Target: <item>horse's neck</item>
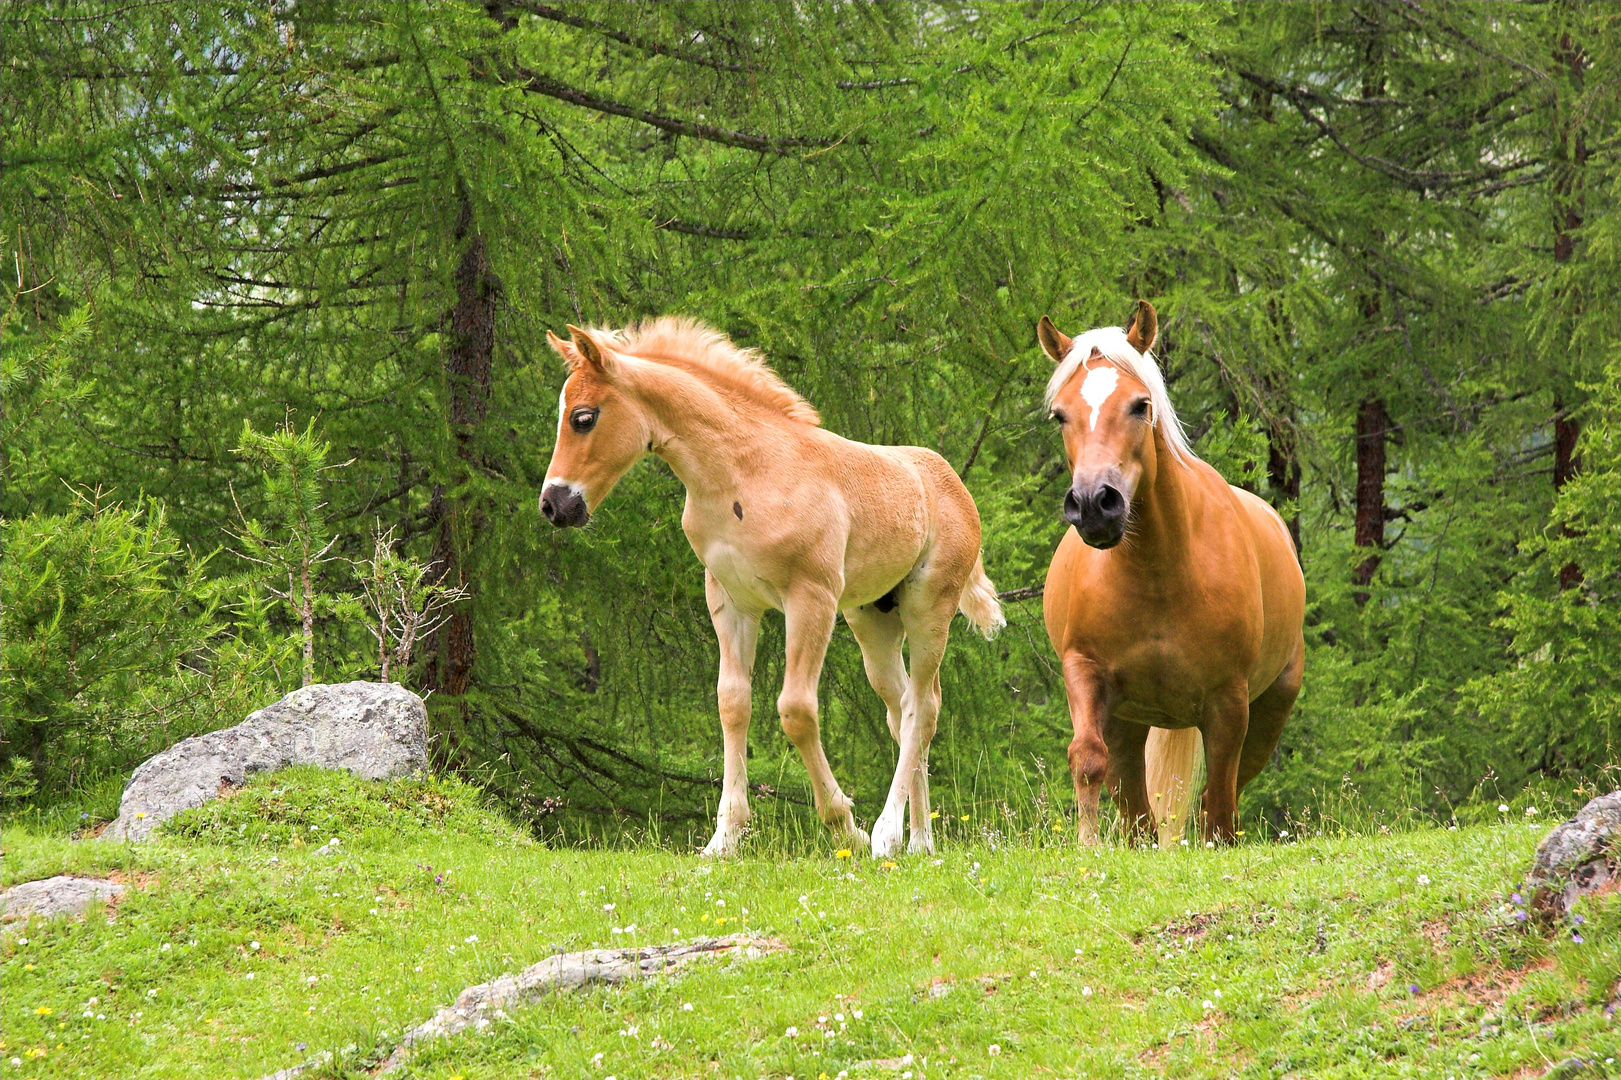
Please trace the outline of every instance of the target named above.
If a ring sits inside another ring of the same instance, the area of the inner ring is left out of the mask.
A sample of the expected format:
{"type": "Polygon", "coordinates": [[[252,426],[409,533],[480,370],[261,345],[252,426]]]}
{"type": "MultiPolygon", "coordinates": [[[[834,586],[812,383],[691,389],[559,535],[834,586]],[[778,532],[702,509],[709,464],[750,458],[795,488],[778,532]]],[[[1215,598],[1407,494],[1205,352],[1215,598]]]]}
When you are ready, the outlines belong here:
{"type": "Polygon", "coordinates": [[[744,470],[761,435],[752,429],[765,426],[747,410],[741,410],[694,375],[676,368],[649,365],[637,390],[653,420],[652,451],[669,465],[692,496],[702,498],[708,495],[730,499],[738,475],[744,470]]]}
{"type": "Polygon", "coordinates": [[[1157,429],[1154,434],[1156,457],[1156,476],[1134,509],[1128,558],[1162,571],[1192,558],[1191,501],[1201,497],[1200,476],[1192,465],[1177,458],[1157,429]]]}

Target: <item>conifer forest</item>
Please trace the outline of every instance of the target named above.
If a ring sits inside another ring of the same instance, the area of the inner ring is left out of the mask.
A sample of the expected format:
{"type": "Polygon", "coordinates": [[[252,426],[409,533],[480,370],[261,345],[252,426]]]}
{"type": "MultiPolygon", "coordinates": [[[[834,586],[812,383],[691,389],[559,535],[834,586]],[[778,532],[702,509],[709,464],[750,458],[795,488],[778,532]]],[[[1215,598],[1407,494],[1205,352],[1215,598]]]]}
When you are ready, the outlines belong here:
{"type": "MultiPolygon", "coordinates": [[[[1159,310],[1159,362],[1196,454],[1284,515],[1307,578],[1305,687],[1272,762],[1244,792],[1245,821],[1444,819],[1459,806],[1535,790],[1612,789],[1621,715],[1621,4],[1357,0],[1316,3],[586,3],[570,0],[75,2],[0,5],[0,516],[3,520],[3,794],[6,811],[110,815],[134,765],[184,736],[229,725],[304,683],[389,678],[428,697],[436,765],[485,787],[539,834],[611,837],[628,830],[702,843],[721,791],[716,649],[700,565],[681,530],[682,484],[656,459],[635,467],[584,529],[554,530],[537,508],[567,371],[546,336],[676,313],[701,319],[762,354],[834,432],[869,443],[923,445],[945,456],[979,504],[985,561],[1010,623],[993,642],[954,624],[931,770],[948,820],[1073,806],[1065,757],[1071,722],[1039,599],[1070,477],[1042,392],[1053,369],[1034,333],[1043,314],[1070,333],[1124,323],[1142,298],[1159,310]]],[[[823,735],[832,766],[868,821],[881,805],[896,753],[851,631],[838,623],[820,684],[823,735]]],[[[815,824],[804,769],[776,722],[784,622],[767,616],[755,671],[750,781],[757,811],[815,824]]]]}

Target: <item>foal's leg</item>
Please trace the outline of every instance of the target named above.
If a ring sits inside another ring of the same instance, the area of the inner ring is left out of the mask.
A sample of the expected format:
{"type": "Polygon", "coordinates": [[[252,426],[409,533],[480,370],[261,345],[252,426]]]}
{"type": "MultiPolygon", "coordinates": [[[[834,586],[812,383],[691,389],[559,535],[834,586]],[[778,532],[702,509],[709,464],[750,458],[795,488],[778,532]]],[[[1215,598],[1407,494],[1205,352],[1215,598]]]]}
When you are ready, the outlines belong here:
{"type": "Polygon", "coordinates": [[[1066,693],[1074,736],[1068,748],[1068,759],[1077,800],[1078,816],[1078,839],[1082,844],[1091,845],[1099,841],[1098,816],[1099,799],[1109,762],[1109,751],[1104,735],[1109,709],[1107,688],[1095,664],[1088,658],[1076,653],[1068,653],[1062,663],[1066,693]]]}
{"type": "Polygon", "coordinates": [[[720,649],[720,667],[717,694],[724,739],[724,780],[715,833],[703,852],[704,856],[725,856],[733,853],[749,816],[747,800],[747,734],[751,713],[751,678],[759,627],[759,616],[738,609],[715,577],[706,571],[706,594],[720,649]]]}
{"type": "Polygon", "coordinates": [[[783,730],[799,751],[810,776],[816,812],[835,834],[847,835],[856,845],[865,846],[868,836],[856,827],[852,813],[853,802],[842,792],[831,771],[820,740],[818,718],[818,682],[837,612],[837,598],[822,588],[803,588],[789,596],[784,606],[786,626],[786,662],[783,688],[777,703],[783,730]]]}
{"type": "MultiPolygon", "coordinates": [[[[929,753],[933,735],[937,725],[937,719],[927,730],[927,738],[920,737],[918,764],[914,770],[909,795],[911,832],[908,847],[908,853],[933,853],[932,822],[929,788],[929,753]]],[[[942,699],[939,676],[937,671],[934,681],[934,695],[937,716],[939,703],[942,699]]]]}
{"type": "Polygon", "coordinates": [[[1227,691],[1224,699],[1215,703],[1202,731],[1206,757],[1207,779],[1202,806],[1204,819],[1203,836],[1208,841],[1227,843],[1234,839],[1239,769],[1250,720],[1250,708],[1246,684],[1241,683],[1227,691]]]}
{"type": "MultiPolygon", "coordinates": [[[[906,805],[919,769],[926,770],[927,750],[936,729],[941,698],[938,674],[949,632],[950,619],[956,607],[936,603],[936,610],[926,609],[907,621],[907,632],[911,642],[908,705],[903,711],[897,768],[884,809],[874,827],[872,853],[876,858],[892,855],[900,851],[906,805]]],[[[928,821],[926,805],[923,809],[924,822],[928,821]]]]}
{"type": "MultiPolygon", "coordinates": [[[[897,743],[901,742],[901,731],[908,689],[907,674],[901,653],[906,631],[900,616],[895,610],[884,614],[869,606],[845,610],[845,618],[862,650],[868,680],[885,703],[889,730],[897,743]]],[[[928,801],[927,758],[926,749],[910,783],[911,835],[909,851],[933,851],[932,832],[928,801]]]]}

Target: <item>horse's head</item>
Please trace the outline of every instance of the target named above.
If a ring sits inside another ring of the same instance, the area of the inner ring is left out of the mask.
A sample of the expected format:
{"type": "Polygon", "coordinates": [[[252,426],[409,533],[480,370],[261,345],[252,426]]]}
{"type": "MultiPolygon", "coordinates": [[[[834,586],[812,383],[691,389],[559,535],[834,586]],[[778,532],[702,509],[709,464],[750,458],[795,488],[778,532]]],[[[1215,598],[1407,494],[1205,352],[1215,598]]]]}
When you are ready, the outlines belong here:
{"type": "Polygon", "coordinates": [[[1157,316],[1151,305],[1143,301],[1125,331],[1113,328],[1096,329],[1071,340],[1044,315],[1036,328],[1041,347],[1058,366],[1048,387],[1047,404],[1061,428],[1073,482],[1063,502],[1063,517],[1075,527],[1082,540],[1093,548],[1108,549],[1118,544],[1125,534],[1133,497],[1145,481],[1152,483],[1156,468],[1155,424],[1180,434],[1157,369],[1148,353],[1157,338],[1157,316]]]}
{"type": "Polygon", "coordinates": [[[567,362],[571,370],[560,394],[558,435],[540,498],[540,510],[553,525],[560,527],[584,526],[593,511],[631,467],[647,452],[651,427],[642,407],[615,385],[624,363],[602,336],[569,325],[572,340],[567,343],[548,331],[548,342],[567,362]]]}

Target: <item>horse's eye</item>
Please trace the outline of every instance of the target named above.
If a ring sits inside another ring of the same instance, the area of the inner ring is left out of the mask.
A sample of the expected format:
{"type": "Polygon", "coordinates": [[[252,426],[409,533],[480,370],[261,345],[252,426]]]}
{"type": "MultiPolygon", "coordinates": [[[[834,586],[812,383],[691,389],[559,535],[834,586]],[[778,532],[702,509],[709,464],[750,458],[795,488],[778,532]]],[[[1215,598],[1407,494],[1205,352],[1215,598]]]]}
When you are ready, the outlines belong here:
{"type": "Polygon", "coordinates": [[[1149,413],[1150,407],[1150,400],[1145,398],[1135,401],[1130,408],[1130,415],[1135,418],[1140,419],[1146,419],[1149,413]]]}
{"type": "Polygon", "coordinates": [[[1051,414],[1051,418],[1061,426],[1067,422],[1067,417],[1062,411],[1054,410],[1051,414]]]}
{"type": "Polygon", "coordinates": [[[576,433],[583,434],[590,432],[596,424],[600,410],[592,407],[578,407],[570,413],[570,426],[576,433]]]}

